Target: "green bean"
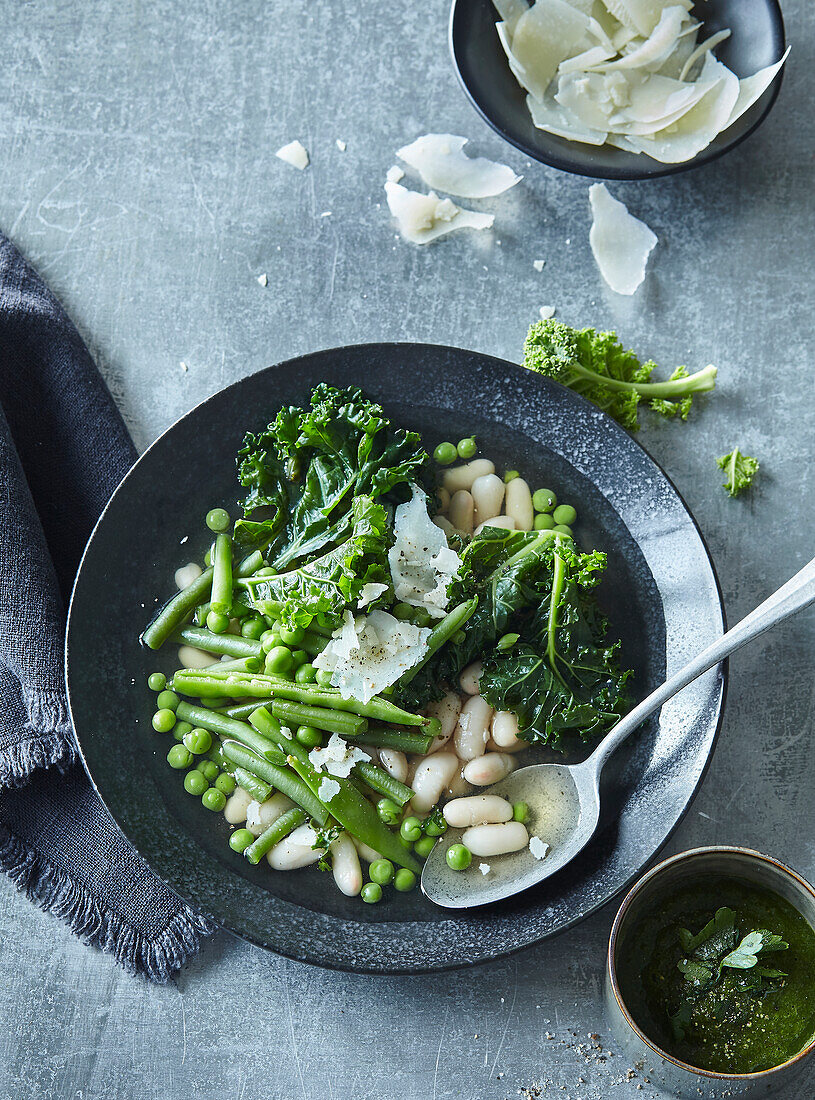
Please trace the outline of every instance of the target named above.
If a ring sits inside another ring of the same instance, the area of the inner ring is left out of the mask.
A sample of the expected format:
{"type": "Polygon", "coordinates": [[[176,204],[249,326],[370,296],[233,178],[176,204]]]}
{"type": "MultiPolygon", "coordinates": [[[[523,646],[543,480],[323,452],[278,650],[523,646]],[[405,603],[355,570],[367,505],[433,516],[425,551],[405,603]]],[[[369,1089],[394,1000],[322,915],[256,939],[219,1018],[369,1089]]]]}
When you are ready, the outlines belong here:
{"type": "MultiPolygon", "coordinates": [[[[258,673],[263,668],[263,662],[261,658],[252,656],[253,657],[243,657],[222,661],[216,666],[219,672],[246,672],[252,674],[258,673]]],[[[183,670],[196,672],[201,670],[196,669],[194,670],[183,670]]]]}
{"type": "Polygon", "coordinates": [[[362,735],[361,739],[365,744],[378,748],[386,748],[398,750],[405,753],[422,755],[426,754],[434,738],[432,733],[422,733],[392,728],[369,726],[368,730],[362,735]]]}
{"type": "Polygon", "coordinates": [[[268,784],[244,768],[234,765],[230,760],[230,763],[234,770],[234,778],[239,787],[251,795],[253,799],[261,803],[264,802],[271,796],[273,788],[268,784]]]}
{"type": "Polygon", "coordinates": [[[279,722],[266,707],[260,706],[254,711],[249,720],[253,727],[261,734],[273,742],[288,756],[294,756],[304,764],[311,768],[308,752],[310,751],[296,740],[283,733],[279,722]]]}
{"type": "Polygon", "coordinates": [[[306,815],[301,808],[292,808],[286,812],[268,827],[243,853],[247,860],[254,865],[276,845],[295,829],[306,821],[306,815]]]}
{"type": "Polygon", "coordinates": [[[263,658],[261,642],[231,634],[214,634],[204,628],[190,625],[181,628],[173,634],[172,640],[179,644],[186,644],[214,654],[225,655],[236,658],[251,657],[263,658]]]}
{"type": "Polygon", "coordinates": [[[271,712],[280,722],[295,728],[300,725],[309,725],[345,736],[358,736],[368,729],[368,718],[345,712],[276,699],[272,703],[271,712]]]}
{"type": "Polygon", "coordinates": [[[269,676],[268,680],[272,681],[271,692],[274,696],[316,706],[320,706],[341,711],[346,711],[392,724],[416,726],[427,724],[429,720],[425,717],[406,711],[387,700],[375,695],[367,704],[354,699],[344,699],[337,689],[314,685],[296,684],[279,677],[269,676]]]}
{"type": "Polygon", "coordinates": [[[252,699],[248,702],[243,703],[232,706],[226,708],[224,712],[227,716],[240,720],[247,720],[250,716],[258,707],[267,705],[271,703],[273,699],[269,698],[267,699],[252,699]]]}
{"type": "Polygon", "coordinates": [[[276,746],[253,727],[243,722],[238,721],[218,712],[184,702],[180,702],[176,712],[179,718],[217,734],[222,738],[232,738],[248,746],[267,759],[277,759],[280,753],[276,746]]]}
{"type": "Polygon", "coordinates": [[[235,579],[243,579],[251,576],[264,566],[264,561],[262,553],[258,550],[252,552],[239,562],[233,571],[235,579]]]}
{"type": "Polygon", "coordinates": [[[386,771],[371,762],[363,761],[355,764],[355,772],[372,790],[379,794],[389,798],[403,806],[413,797],[413,790],[397,780],[386,771]]]}
{"type": "Polygon", "coordinates": [[[159,648],[175,630],[179,627],[198,605],[209,597],[212,585],[213,569],[206,570],[188,586],[175,594],[157,613],[142,634],[141,642],[149,648],[155,650],[159,648]]]}
{"type": "Polygon", "coordinates": [[[299,775],[259,757],[237,742],[230,740],[225,740],[222,745],[226,754],[234,763],[268,783],[291,799],[317,821],[323,828],[329,821],[329,812],[310,787],[299,775]]]}
{"type": "Polygon", "coordinates": [[[445,616],[431,632],[427,640],[427,649],[418,664],[413,667],[399,679],[400,687],[410,683],[419,671],[442,646],[456,634],[459,630],[469,619],[476,609],[478,601],[477,596],[460,604],[445,616]]]}

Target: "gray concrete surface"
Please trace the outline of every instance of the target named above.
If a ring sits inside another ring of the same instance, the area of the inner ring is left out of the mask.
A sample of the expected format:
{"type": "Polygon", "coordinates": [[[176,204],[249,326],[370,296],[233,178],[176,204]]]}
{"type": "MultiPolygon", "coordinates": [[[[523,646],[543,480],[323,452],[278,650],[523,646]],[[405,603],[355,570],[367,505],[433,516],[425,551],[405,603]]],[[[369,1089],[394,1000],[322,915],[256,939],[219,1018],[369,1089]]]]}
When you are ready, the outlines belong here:
{"type": "MultiPolygon", "coordinates": [[[[784,3],[793,52],[779,102],[765,126],[734,154],[703,170],[661,181],[612,187],[660,236],[646,282],[632,301],[615,298],[601,284],[588,247],[587,183],[526,162],[482,125],[459,91],[446,51],[447,2],[219,3],[0,1],[0,222],[59,294],[91,347],[140,447],[213,390],[270,362],[318,347],[376,339],[416,339],[458,344],[517,359],[527,324],[545,304],[569,322],[618,327],[624,339],[667,366],[719,364],[720,390],[684,424],[647,422],[640,439],[679,485],[709,541],[733,622],[812,556],[813,57],[815,16],[805,0],[784,3]],[[430,129],[469,135],[476,152],[505,159],[526,176],[519,188],[483,206],[497,213],[494,234],[463,234],[420,251],[397,240],[383,203],[382,181],[398,145],[430,129]],[[755,495],[734,503],[724,494],[712,459],[737,443],[762,459],[755,495]],[[312,166],[302,174],[275,159],[274,150],[296,136],[311,150],[312,166]]],[[[618,1054],[604,1060],[576,1046],[596,1031],[608,1043],[599,1003],[603,955],[614,906],[559,939],[504,962],[450,976],[386,979],[342,975],[296,965],[219,934],[174,985],[160,990],[123,974],[108,957],[87,949],[0,879],[0,1098],[129,1098],[499,1100],[539,1081],[553,1095],[590,1100],[654,1095],[618,1054]]],[[[812,729],[812,615],[786,626],[734,659],[725,726],[706,782],[669,851],[714,841],[742,843],[770,852],[815,878],[812,729]]],[[[815,1077],[786,1092],[794,1100],[812,1096],[815,1077]]]]}

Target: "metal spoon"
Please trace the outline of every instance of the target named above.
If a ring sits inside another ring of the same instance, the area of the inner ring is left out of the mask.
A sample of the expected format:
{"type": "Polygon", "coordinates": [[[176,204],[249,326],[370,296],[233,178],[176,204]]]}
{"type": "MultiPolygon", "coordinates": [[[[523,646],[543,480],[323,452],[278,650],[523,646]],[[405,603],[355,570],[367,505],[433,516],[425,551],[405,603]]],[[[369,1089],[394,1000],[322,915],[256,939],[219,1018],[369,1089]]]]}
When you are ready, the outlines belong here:
{"type": "Polygon", "coordinates": [[[602,769],[609,757],[642,722],[691,682],[751,640],[815,601],[815,558],[783,586],[623,717],[587,759],[579,764],[538,764],[524,767],[481,793],[498,794],[512,802],[527,802],[535,830],[551,847],[544,859],[535,859],[527,848],[513,854],[487,857],[488,872],[481,873],[478,856],[466,872],[451,871],[445,859],[449,845],[459,839],[462,831],[449,829],[425,862],[421,883],[425,896],[442,907],[461,909],[488,904],[511,896],[543,881],[575,858],[587,844],[596,830],[600,809],[599,781],[602,769]]]}

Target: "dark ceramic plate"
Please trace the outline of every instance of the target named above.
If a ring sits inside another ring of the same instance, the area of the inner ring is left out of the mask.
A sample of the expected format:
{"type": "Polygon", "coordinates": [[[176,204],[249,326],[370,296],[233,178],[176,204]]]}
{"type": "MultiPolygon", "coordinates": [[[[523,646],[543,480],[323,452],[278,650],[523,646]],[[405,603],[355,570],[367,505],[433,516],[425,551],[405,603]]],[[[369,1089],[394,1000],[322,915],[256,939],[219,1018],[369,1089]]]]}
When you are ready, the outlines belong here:
{"type": "Polygon", "coordinates": [[[265,863],[253,868],[227,847],[228,825],[183,791],[180,775],[165,764],[168,738],[152,731],[147,675],[156,668],[172,672],[175,649],[156,654],[142,650],[137,640],[154,607],[173,591],[173,570],[190,559],[201,559],[209,540],[202,516],[216,503],[235,509],[234,455],[246,430],[262,428],[281,404],[304,403],[313,384],[360,385],[399,423],[422,431],[428,444],[475,433],[482,449],[498,466],[520,468],[532,484],[545,484],[581,510],[575,534],[584,547],[603,547],[610,557],[601,600],[623,642],[623,660],[636,670],[635,694],[642,696],[723,631],[723,614],[716,578],[699,531],[674,487],[638,444],[603,413],[569,391],[497,358],[452,348],[411,344],[376,344],[318,352],[262,371],[214,395],[175,424],[142,456],[120,485],[100,519],[82,560],[70,609],[66,661],[71,712],[85,764],[104,802],[124,832],[156,872],[182,897],[239,935],[288,956],[336,968],[392,973],[436,970],[484,961],[526,947],[580,920],[625,888],[661,847],[684,814],[705,771],[716,738],[725,688],[721,670],[708,673],[687,689],[615,757],[603,798],[604,816],[597,836],[580,859],[535,890],[487,910],[453,915],[432,906],[418,891],[405,896],[391,892],[377,907],[339,895],[330,876],[310,870],[274,874],[265,863]]]}
{"type": "MultiPolygon", "coordinates": [[[[780,90],[783,68],[763,95],[747,112],[692,160],[677,164],[667,164],[606,145],[597,147],[574,142],[544,132],[533,125],[525,100],[526,94],[512,75],[495,29],[498,16],[491,0],[453,0],[450,21],[450,48],[459,79],[473,106],[498,134],[532,158],[563,171],[596,178],[633,180],[660,177],[697,167],[717,159],[748,137],[767,116],[780,90]]],[[[699,40],[727,27],[733,34],[716,49],[716,56],[741,79],[779,60],[785,51],[785,35],[781,10],[777,0],[709,0],[697,6],[694,13],[705,24],[699,40]]]]}

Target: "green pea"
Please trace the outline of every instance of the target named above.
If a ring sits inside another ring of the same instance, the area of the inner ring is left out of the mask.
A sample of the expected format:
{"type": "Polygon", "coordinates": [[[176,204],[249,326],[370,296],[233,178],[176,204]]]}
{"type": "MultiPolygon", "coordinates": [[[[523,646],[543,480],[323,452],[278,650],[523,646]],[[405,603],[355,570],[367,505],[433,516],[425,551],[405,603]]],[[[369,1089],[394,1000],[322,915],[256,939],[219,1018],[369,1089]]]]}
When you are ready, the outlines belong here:
{"type": "Polygon", "coordinates": [[[228,796],[234,793],[237,785],[233,776],[226,772],[222,772],[215,780],[214,786],[228,796]]]}
{"type": "Polygon", "coordinates": [[[160,692],[166,687],[166,676],[160,672],[154,672],[149,675],[147,681],[148,687],[155,692],[160,692]]]}
{"type": "Polygon", "coordinates": [[[502,652],[509,650],[518,642],[520,635],[517,633],[508,633],[501,636],[497,642],[495,647],[497,651],[502,652]]]}
{"type": "Polygon", "coordinates": [[[242,853],[254,842],[255,837],[248,829],[242,828],[234,831],[229,838],[229,846],[238,853],[242,853]]]}
{"type": "Polygon", "coordinates": [[[200,797],[208,787],[207,781],[200,771],[193,769],[188,771],[184,778],[184,788],[189,794],[200,797]]]}
{"type": "Polygon", "coordinates": [[[199,763],[199,769],[208,781],[212,782],[216,780],[220,773],[220,770],[218,766],[214,761],[208,760],[204,760],[199,763]]]}
{"type": "Polygon", "coordinates": [[[162,690],[158,696],[156,701],[158,709],[166,709],[175,711],[180,701],[179,697],[173,690],[162,690]]]}
{"type": "Polygon", "coordinates": [[[462,871],[466,869],[470,866],[472,859],[472,855],[469,849],[461,843],[451,845],[447,850],[446,855],[446,860],[449,867],[455,871],[462,871]]]}
{"type": "Polygon", "coordinates": [[[368,904],[376,904],[382,899],[382,886],[375,882],[368,882],[362,887],[361,894],[362,901],[368,904]]]}
{"type": "Polygon", "coordinates": [[[563,535],[573,538],[573,533],[571,527],[567,525],[562,524],[560,525],[556,525],[553,529],[554,532],[563,535]]]}
{"type": "Polygon", "coordinates": [[[422,833],[422,824],[420,818],[413,816],[409,816],[404,819],[400,826],[400,834],[403,840],[413,843],[421,837],[422,833]]]}
{"type": "Polygon", "coordinates": [[[464,631],[458,630],[453,636],[451,640],[454,645],[459,646],[463,644],[466,639],[467,635],[464,631]]]}
{"type": "Polygon", "coordinates": [[[524,823],[527,819],[529,815],[529,805],[525,802],[521,801],[513,804],[513,820],[519,822],[524,823]]]}
{"type": "Polygon", "coordinates": [[[286,672],[291,668],[293,659],[291,651],[283,645],[272,648],[267,655],[265,665],[267,671],[274,673],[286,672]]]}
{"type": "Polygon", "coordinates": [[[320,747],[323,742],[323,737],[322,732],[314,727],[302,725],[296,729],[295,737],[300,743],[309,748],[313,748],[320,747]]]}
{"type": "Polygon", "coordinates": [[[396,873],[394,879],[394,888],[400,892],[408,892],[412,890],[416,883],[416,875],[410,870],[406,868],[400,868],[396,873]]]}
{"type": "Polygon", "coordinates": [[[331,686],[332,676],[332,671],[325,669],[317,669],[316,682],[319,686],[331,686]]]}
{"type": "Polygon", "coordinates": [[[415,609],[410,605],[404,602],[398,602],[392,609],[392,613],[394,617],[401,621],[409,621],[412,617],[415,609]]]}
{"type": "Polygon", "coordinates": [[[204,558],[204,565],[209,568],[212,564],[212,554],[211,549],[206,551],[204,558]]]}
{"type": "Polygon", "coordinates": [[[254,640],[258,640],[266,631],[266,625],[262,617],[258,616],[253,616],[244,620],[241,625],[241,635],[245,638],[254,640]]]}
{"type": "Polygon", "coordinates": [[[272,577],[278,575],[275,569],[269,566],[265,566],[257,570],[254,575],[260,577],[272,577]]]}
{"type": "Polygon", "coordinates": [[[512,481],[520,477],[519,471],[515,470],[507,470],[504,474],[503,479],[506,485],[512,481]]]}
{"type": "Polygon", "coordinates": [[[549,530],[554,528],[555,524],[551,515],[543,513],[535,516],[534,523],[534,530],[549,530]]]}
{"type": "Polygon", "coordinates": [[[183,739],[184,746],[192,753],[196,755],[200,755],[209,751],[212,746],[212,736],[210,732],[205,729],[199,727],[191,730],[183,739]]]}
{"type": "Polygon", "coordinates": [[[170,749],[167,755],[167,761],[170,766],[175,769],[186,769],[190,764],[192,760],[192,755],[183,744],[175,744],[170,749]]]}
{"type": "Polygon", "coordinates": [[[225,509],[218,507],[209,511],[206,516],[206,524],[209,529],[214,532],[222,532],[226,531],[231,522],[229,514],[225,509]]]}
{"type": "Polygon", "coordinates": [[[153,728],[158,732],[169,732],[174,726],[176,719],[174,711],[166,708],[157,710],[153,715],[152,721],[153,728]]]}
{"type": "Polygon", "coordinates": [[[281,645],[282,640],[277,630],[273,629],[264,632],[260,639],[263,652],[267,654],[273,649],[281,645]]]}
{"type": "Polygon", "coordinates": [[[381,885],[387,885],[393,880],[395,871],[393,863],[387,859],[383,858],[373,861],[370,865],[369,870],[369,874],[372,881],[381,885]]]}
{"type": "Polygon", "coordinates": [[[549,489],[543,488],[535,491],[532,496],[533,508],[538,512],[551,512],[557,505],[557,498],[554,492],[549,489]]]}
{"type": "Polygon", "coordinates": [[[212,610],[207,613],[206,622],[206,626],[212,633],[219,634],[225,633],[229,625],[230,620],[228,615],[212,610]]]}
{"type": "Polygon", "coordinates": [[[430,625],[433,620],[428,611],[424,608],[413,608],[412,619],[414,624],[420,627],[426,627],[430,625]]]}
{"type": "Polygon", "coordinates": [[[295,674],[295,682],[299,684],[305,684],[314,683],[316,679],[317,671],[314,666],[309,660],[297,667],[295,674]]]}
{"type": "Polygon", "coordinates": [[[182,741],[184,736],[193,728],[190,723],[182,721],[177,721],[174,726],[172,732],[176,741],[182,741]]]}
{"type": "Polygon", "coordinates": [[[296,670],[304,664],[308,663],[310,655],[304,650],[300,649],[296,649],[292,651],[292,656],[293,668],[296,670]]]}
{"type": "Polygon", "coordinates": [[[474,457],[477,451],[477,444],[474,436],[460,440],[456,448],[458,456],[463,459],[470,459],[474,457]]]}
{"type": "Polygon", "coordinates": [[[226,804],[226,797],[224,793],[215,787],[211,787],[202,795],[202,803],[204,807],[214,812],[218,812],[223,810],[226,804]]]}
{"type": "Polygon", "coordinates": [[[561,525],[570,525],[574,524],[577,518],[577,512],[573,506],[565,504],[561,504],[555,508],[552,514],[556,524],[561,525]]]}
{"type": "Polygon", "coordinates": [[[401,808],[392,800],[388,798],[381,798],[377,804],[377,813],[381,820],[387,825],[392,826],[398,823],[401,816],[401,808]]]}
{"type": "Polygon", "coordinates": [[[305,634],[305,628],[299,626],[292,628],[281,626],[279,631],[282,641],[290,645],[296,645],[303,641],[305,634]]]}
{"type": "Polygon", "coordinates": [[[414,852],[422,859],[426,859],[435,846],[436,842],[436,838],[429,836],[423,836],[414,843],[414,852]]]}
{"type": "Polygon", "coordinates": [[[446,832],[448,825],[441,811],[437,807],[423,823],[423,831],[426,836],[436,838],[446,832]]]}
{"type": "Polygon", "coordinates": [[[216,710],[227,705],[232,700],[229,700],[225,697],[217,697],[213,696],[205,699],[200,699],[200,704],[207,708],[207,709],[216,710]]]}
{"type": "Polygon", "coordinates": [[[454,462],[458,456],[457,449],[455,445],[449,442],[441,442],[435,449],[433,454],[434,460],[438,465],[446,466],[454,462]]]}

